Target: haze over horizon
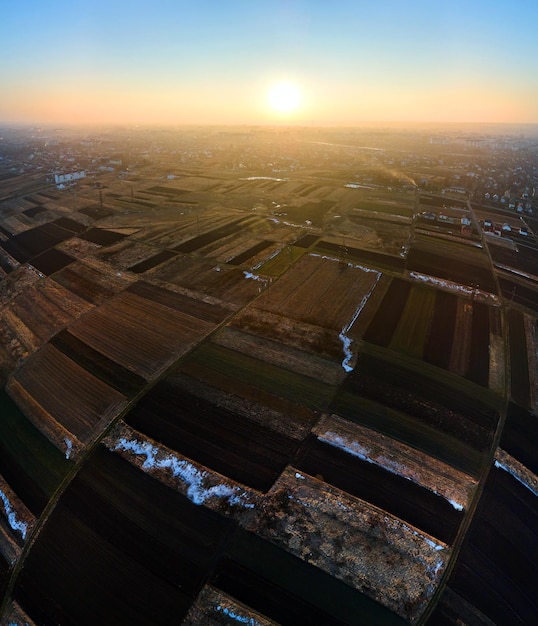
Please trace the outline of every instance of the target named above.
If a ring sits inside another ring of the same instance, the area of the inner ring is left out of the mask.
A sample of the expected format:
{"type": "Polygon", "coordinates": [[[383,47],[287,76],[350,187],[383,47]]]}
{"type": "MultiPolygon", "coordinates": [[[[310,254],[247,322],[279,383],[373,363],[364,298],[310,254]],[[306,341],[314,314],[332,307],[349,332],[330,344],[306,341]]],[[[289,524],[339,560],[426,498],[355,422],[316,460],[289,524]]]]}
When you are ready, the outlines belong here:
{"type": "Polygon", "coordinates": [[[538,124],[538,40],[535,35],[538,5],[529,0],[434,3],[415,0],[405,3],[395,0],[335,3],[298,1],[265,3],[201,1],[195,4],[168,0],[120,2],[97,0],[90,4],[61,0],[45,3],[30,1],[8,4],[2,8],[2,37],[0,43],[0,123],[73,124],[280,124],[349,125],[366,122],[538,124]],[[297,91],[292,102],[275,102],[269,92],[283,82],[297,91]]]}

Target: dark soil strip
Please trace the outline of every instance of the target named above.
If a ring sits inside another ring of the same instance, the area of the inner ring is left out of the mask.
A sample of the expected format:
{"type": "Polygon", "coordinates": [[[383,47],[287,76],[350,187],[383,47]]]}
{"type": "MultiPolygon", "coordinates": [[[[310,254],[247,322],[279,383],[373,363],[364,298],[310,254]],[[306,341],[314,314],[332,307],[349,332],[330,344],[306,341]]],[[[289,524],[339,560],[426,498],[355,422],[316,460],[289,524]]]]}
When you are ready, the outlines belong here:
{"type": "Polygon", "coordinates": [[[74,236],[73,232],[65,229],[51,222],[39,227],[40,231],[57,239],[57,243],[60,243],[74,236]]]}
{"type": "Polygon", "coordinates": [[[371,343],[385,347],[389,344],[395,331],[406,303],[411,287],[410,283],[394,277],[374,317],[363,336],[363,339],[371,343]]]}
{"type": "Polygon", "coordinates": [[[370,264],[395,270],[402,271],[405,266],[405,259],[369,250],[361,249],[345,245],[336,244],[322,240],[316,245],[315,250],[320,253],[333,254],[347,261],[361,262],[366,264],[370,264]]]}
{"type": "Polygon", "coordinates": [[[171,196],[182,195],[190,192],[187,190],[179,189],[162,186],[155,186],[147,189],[146,192],[151,192],[157,194],[169,195],[171,196]]]}
{"type": "Polygon", "coordinates": [[[99,245],[106,246],[115,243],[124,239],[126,235],[118,232],[96,228],[93,228],[77,236],[82,239],[99,245]]]}
{"type": "Polygon", "coordinates": [[[386,626],[403,626],[404,620],[370,598],[319,569],[252,534],[241,531],[235,537],[224,558],[219,561],[212,583],[216,587],[283,626],[341,626],[353,624],[382,624],[386,626]]]}
{"type": "Polygon", "coordinates": [[[31,264],[44,274],[47,275],[51,275],[75,261],[73,257],[53,248],[36,257],[31,260],[31,264]]]}
{"type": "Polygon", "coordinates": [[[115,454],[101,447],[79,474],[62,498],[62,502],[86,525],[135,561],[141,563],[156,576],[179,587],[193,598],[205,583],[211,566],[232,523],[227,518],[204,507],[195,505],[187,498],[156,480],[115,454]]]}
{"type": "Polygon", "coordinates": [[[165,250],[153,256],[130,267],[128,269],[136,273],[143,273],[177,256],[177,253],[165,250]]]}
{"type": "Polygon", "coordinates": [[[273,245],[273,242],[267,241],[264,240],[253,246],[244,252],[231,259],[229,263],[233,265],[240,265],[246,262],[246,261],[270,246],[273,245]]]}
{"type": "Polygon", "coordinates": [[[296,241],[293,245],[305,249],[309,248],[320,239],[318,236],[310,234],[306,234],[296,241]]]}
{"type": "Polygon", "coordinates": [[[538,313],[538,284],[533,288],[532,282],[531,284],[529,280],[528,287],[523,285],[519,282],[515,282],[504,278],[499,277],[500,286],[504,297],[511,302],[517,303],[538,313]]]}
{"type": "Polygon", "coordinates": [[[67,330],[63,330],[49,342],[76,363],[107,384],[121,393],[129,397],[137,393],[146,383],[145,379],[111,360],[75,337],[67,330]]]}
{"type": "Polygon", "coordinates": [[[526,338],[523,313],[511,307],[508,313],[509,333],[510,357],[511,395],[512,399],[518,404],[523,407],[529,407],[530,403],[530,382],[528,368],[528,362],[526,338]]]}
{"type": "Polygon", "coordinates": [[[41,213],[45,212],[48,210],[40,206],[36,206],[38,207],[32,207],[22,212],[29,217],[33,218],[41,213]]]}
{"type": "Polygon", "coordinates": [[[468,372],[466,377],[476,383],[484,387],[488,387],[489,377],[489,362],[490,322],[489,309],[487,305],[473,301],[472,334],[470,348],[470,355],[468,372]]]}
{"type": "Polygon", "coordinates": [[[125,419],[131,426],[198,462],[237,481],[263,491],[267,491],[289,462],[298,447],[298,442],[244,417],[237,415],[206,400],[195,396],[162,382],[155,387],[125,419]]]}
{"type": "Polygon", "coordinates": [[[415,416],[430,425],[465,442],[478,450],[487,450],[491,444],[498,419],[498,413],[494,410],[471,397],[460,393],[440,381],[434,380],[372,356],[361,354],[356,369],[346,379],[345,388],[354,393],[358,393],[393,408],[415,416]]]}
{"type": "Polygon", "coordinates": [[[492,293],[496,293],[496,286],[492,273],[489,268],[481,267],[463,261],[459,261],[454,258],[448,258],[441,255],[432,254],[412,247],[407,256],[407,270],[413,271],[453,281],[459,284],[468,285],[479,285],[481,289],[486,290],[492,293]]]}
{"type": "Polygon", "coordinates": [[[184,242],[173,248],[176,251],[184,253],[191,253],[220,239],[233,234],[248,226],[252,222],[252,218],[239,218],[225,225],[206,233],[200,235],[184,242]]]}
{"type": "Polygon", "coordinates": [[[331,411],[349,420],[375,430],[424,452],[476,478],[480,476],[484,460],[484,454],[452,435],[446,434],[432,426],[425,424],[423,420],[415,416],[398,411],[392,411],[380,403],[371,403],[357,396],[347,392],[340,392],[335,398],[330,408],[331,411]]]}
{"type": "Polygon", "coordinates": [[[371,463],[363,461],[344,451],[312,438],[304,456],[298,467],[307,473],[314,476],[321,475],[325,481],[338,488],[388,511],[394,515],[433,536],[449,544],[454,541],[462,516],[447,500],[403,477],[399,476],[371,463]]]}
{"type": "Polygon", "coordinates": [[[443,291],[437,291],[435,305],[431,323],[430,332],[426,344],[424,352],[424,361],[445,369],[449,366],[455,327],[457,304],[457,296],[443,291]]]}
{"type": "Polygon", "coordinates": [[[492,469],[476,513],[462,548],[459,559],[448,585],[497,624],[535,624],[538,616],[538,598],[536,594],[536,581],[538,577],[538,515],[537,498],[532,492],[502,469],[492,469]]]}
{"type": "Polygon", "coordinates": [[[201,320],[217,324],[221,323],[231,312],[218,306],[210,304],[200,300],[195,300],[186,296],[141,281],[133,284],[128,289],[128,291],[153,302],[163,305],[201,320]]]}
{"type": "Polygon", "coordinates": [[[99,206],[92,206],[84,209],[80,209],[79,212],[92,218],[96,220],[111,216],[115,213],[108,209],[103,208],[99,206]]]}
{"type": "Polygon", "coordinates": [[[88,229],[84,224],[66,217],[62,217],[51,223],[58,226],[73,233],[81,233],[88,229]]]}
{"type": "Polygon", "coordinates": [[[69,267],[63,271],[58,273],[54,276],[54,280],[73,293],[89,302],[93,304],[99,304],[114,295],[114,291],[103,286],[93,281],[82,274],[69,267]]]}
{"type": "MultiPolygon", "coordinates": [[[[141,562],[115,544],[117,533],[112,537],[101,536],[94,528],[78,518],[76,513],[63,504],[58,504],[28,556],[14,591],[14,598],[36,624],[59,624],[83,626],[94,626],[98,624],[127,624],[131,626],[168,625],[172,615],[180,622],[192,603],[192,598],[176,584],[169,582],[149,569],[141,562]]],[[[120,523],[118,512],[113,512],[113,519],[120,523]]],[[[158,510],[158,506],[145,514],[151,516],[158,510]]]]}
{"type": "Polygon", "coordinates": [[[510,402],[508,409],[505,424],[500,443],[500,447],[523,464],[535,474],[538,475],[538,416],[510,402]]]}
{"type": "Polygon", "coordinates": [[[71,466],[62,453],[38,431],[3,390],[0,394],[0,413],[2,420],[2,427],[0,431],[0,473],[22,501],[35,516],[40,515],[52,494],[71,466]]]}

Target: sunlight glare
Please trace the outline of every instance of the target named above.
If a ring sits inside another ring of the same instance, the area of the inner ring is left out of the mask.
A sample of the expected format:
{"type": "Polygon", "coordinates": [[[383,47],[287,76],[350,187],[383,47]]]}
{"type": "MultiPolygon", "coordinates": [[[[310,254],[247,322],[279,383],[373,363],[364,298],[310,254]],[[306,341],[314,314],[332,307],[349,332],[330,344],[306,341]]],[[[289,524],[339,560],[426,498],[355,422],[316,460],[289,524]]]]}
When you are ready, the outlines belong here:
{"type": "Polygon", "coordinates": [[[293,112],[299,106],[301,99],[301,95],[298,87],[290,83],[278,83],[271,88],[268,95],[269,102],[272,108],[278,112],[283,113],[293,112]]]}

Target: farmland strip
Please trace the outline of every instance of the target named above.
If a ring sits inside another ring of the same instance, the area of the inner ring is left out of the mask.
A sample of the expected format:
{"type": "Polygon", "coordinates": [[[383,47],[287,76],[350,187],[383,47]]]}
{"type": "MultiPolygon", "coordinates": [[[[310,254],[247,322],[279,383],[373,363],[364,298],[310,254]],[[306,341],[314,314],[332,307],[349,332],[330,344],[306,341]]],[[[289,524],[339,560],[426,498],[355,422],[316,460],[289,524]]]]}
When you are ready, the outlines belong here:
{"type": "Polygon", "coordinates": [[[538,417],[527,410],[522,408],[511,402],[509,404],[505,424],[502,435],[500,446],[538,476],[538,417]]]}
{"type": "Polygon", "coordinates": [[[477,302],[473,302],[472,331],[470,346],[470,350],[469,367],[467,373],[467,377],[474,382],[487,388],[489,380],[489,347],[490,339],[489,308],[487,305],[477,302]]]}
{"type": "Polygon", "coordinates": [[[404,307],[407,301],[411,287],[410,283],[394,277],[381,304],[363,336],[364,340],[384,347],[388,346],[396,329],[404,307]]]}
{"type": "Polygon", "coordinates": [[[261,539],[252,533],[241,531],[236,534],[225,555],[218,563],[212,583],[221,590],[284,626],[296,626],[300,624],[325,624],[329,626],[343,626],[350,623],[382,623],[388,626],[404,625],[404,621],[395,614],[350,586],[339,581],[327,573],[267,541],[261,539]]]}
{"type": "Polygon", "coordinates": [[[273,242],[264,240],[251,247],[243,253],[239,254],[228,261],[231,265],[240,265],[260,252],[275,244],[273,242]]]}
{"type": "Polygon", "coordinates": [[[518,404],[523,407],[529,408],[530,404],[530,382],[528,368],[527,346],[524,319],[522,312],[511,307],[508,312],[509,336],[510,362],[510,389],[512,399],[518,404]]]}
{"type": "Polygon", "coordinates": [[[516,624],[532,624],[538,612],[535,583],[538,572],[536,564],[538,556],[536,496],[501,469],[494,469],[490,472],[478,510],[468,533],[449,585],[497,623],[516,624]],[[516,546],[524,546],[524,550],[514,548],[513,542],[517,537],[516,546]],[[521,538],[518,532],[520,528],[522,532],[521,538]]]}
{"type": "Polygon", "coordinates": [[[72,267],[66,267],[63,271],[57,272],[52,279],[61,285],[66,289],[93,304],[99,304],[103,302],[114,295],[115,291],[99,283],[91,272],[87,271],[87,268],[76,267],[76,269],[72,267]]]}
{"type": "Polygon", "coordinates": [[[54,337],[50,343],[76,363],[104,382],[124,395],[131,396],[138,392],[146,383],[145,379],[118,364],[99,352],[95,350],[73,335],[68,330],[64,330],[54,337]]]}
{"type": "Polygon", "coordinates": [[[216,471],[257,489],[265,491],[271,486],[299,445],[298,441],[289,438],[249,419],[162,382],[146,396],[142,401],[126,418],[127,423],[150,437],[216,471]]]}
{"type": "Polygon", "coordinates": [[[51,345],[47,345],[34,358],[26,362],[16,376],[16,380],[41,408],[63,427],[83,441],[87,439],[95,427],[102,419],[116,412],[125,401],[125,397],[93,376],[51,345]],[[75,405],[77,410],[73,411],[75,405]]]}
{"type": "Polygon", "coordinates": [[[190,298],[181,294],[170,291],[145,282],[137,282],[128,287],[127,291],[153,302],[163,305],[180,312],[198,319],[217,324],[221,323],[229,314],[229,311],[218,306],[207,303],[202,300],[190,298]]]}
{"type": "Polygon", "coordinates": [[[0,473],[34,515],[40,515],[52,494],[63,478],[70,465],[63,454],[41,433],[3,389],[0,393],[0,411],[4,427],[0,431],[0,473]]]}
{"type": "Polygon", "coordinates": [[[390,343],[391,349],[401,351],[416,358],[422,358],[425,343],[429,332],[431,313],[434,305],[436,293],[433,289],[413,285],[411,289],[401,316],[390,343]]]}
{"type": "Polygon", "coordinates": [[[454,539],[462,518],[462,513],[458,511],[442,497],[405,478],[387,471],[383,468],[362,460],[333,446],[312,438],[298,467],[313,476],[319,475],[323,476],[323,480],[340,489],[375,505],[383,509],[447,543],[451,543],[454,539]]]}
{"type": "Polygon", "coordinates": [[[129,267],[128,270],[137,273],[143,273],[178,255],[173,252],[165,250],[142,261],[134,265],[129,267]]]}
{"type": "Polygon", "coordinates": [[[457,300],[457,296],[441,290],[437,290],[434,310],[430,328],[430,332],[424,350],[424,360],[443,369],[448,369],[454,336],[456,318],[457,300]]]}

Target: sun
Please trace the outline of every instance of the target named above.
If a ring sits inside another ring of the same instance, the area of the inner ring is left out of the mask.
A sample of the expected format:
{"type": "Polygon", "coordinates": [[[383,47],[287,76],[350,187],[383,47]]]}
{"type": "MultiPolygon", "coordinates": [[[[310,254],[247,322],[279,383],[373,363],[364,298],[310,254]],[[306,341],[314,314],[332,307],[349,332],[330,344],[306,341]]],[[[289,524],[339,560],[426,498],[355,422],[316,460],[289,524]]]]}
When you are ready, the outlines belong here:
{"type": "Polygon", "coordinates": [[[273,109],[280,113],[288,113],[292,112],[298,108],[301,102],[301,93],[298,87],[291,83],[280,82],[276,84],[269,89],[268,98],[269,103],[273,109]]]}

